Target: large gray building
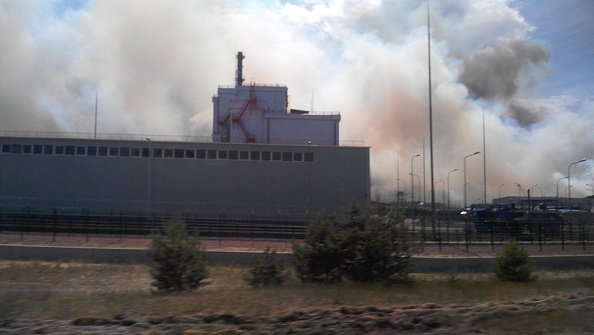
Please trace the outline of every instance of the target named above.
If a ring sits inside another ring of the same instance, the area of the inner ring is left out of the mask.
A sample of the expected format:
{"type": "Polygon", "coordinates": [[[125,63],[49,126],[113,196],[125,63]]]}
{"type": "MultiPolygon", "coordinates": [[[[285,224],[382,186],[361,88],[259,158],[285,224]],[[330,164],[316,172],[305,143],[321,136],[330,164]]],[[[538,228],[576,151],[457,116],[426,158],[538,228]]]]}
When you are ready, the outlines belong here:
{"type": "Polygon", "coordinates": [[[207,143],[179,141],[78,139],[64,138],[0,137],[0,205],[5,209],[26,206],[33,209],[70,208],[86,208],[99,211],[122,209],[128,211],[163,210],[235,213],[239,214],[312,213],[323,211],[330,214],[342,210],[352,199],[365,207],[369,204],[369,147],[310,146],[224,143],[207,143]]]}
{"type": "Polygon", "coordinates": [[[342,213],[352,200],[364,208],[369,207],[370,195],[369,147],[338,146],[338,129],[339,115],[310,115],[305,111],[287,110],[286,87],[253,84],[248,88],[242,86],[241,70],[243,55],[239,52],[236,85],[235,89],[219,88],[217,97],[213,98],[213,142],[188,139],[167,140],[150,136],[129,136],[125,139],[106,135],[69,138],[72,134],[53,134],[21,133],[0,135],[0,205],[3,210],[51,210],[56,208],[77,210],[82,208],[98,212],[118,210],[141,213],[171,211],[190,211],[208,214],[269,215],[284,214],[313,216],[321,212],[332,215],[342,213]]]}

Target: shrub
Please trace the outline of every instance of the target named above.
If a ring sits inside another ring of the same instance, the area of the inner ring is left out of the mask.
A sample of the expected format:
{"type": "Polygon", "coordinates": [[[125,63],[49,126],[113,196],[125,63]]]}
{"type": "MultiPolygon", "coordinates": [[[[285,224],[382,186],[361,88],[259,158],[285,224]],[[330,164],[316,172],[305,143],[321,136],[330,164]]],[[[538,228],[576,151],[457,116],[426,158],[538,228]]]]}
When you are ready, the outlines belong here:
{"type": "Polygon", "coordinates": [[[188,291],[196,289],[200,285],[202,281],[208,277],[208,272],[204,258],[204,254],[197,236],[189,236],[184,221],[174,220],[165,224],[161,234],[157,234],[152,237],[152,242],[149,251],[149,256],[151,260],[151,274],[154,280],[152,284],[158,291],[188,291]]]}
{"type": "Polygon", "coordinates": [[[276,259],[276,250],[271,250],[270,248],[266,248],[263,256],[263,260],[259,257],[255,258],[253,267],[243,279],[247,283],[253,288],[257,288],[261,286],[272,286],[281,285],[290,276],[289,272],[285,270],[284,261],[276,259]]]}
{"type": "Polygon", "coordinates": [[[536,276],[533,274],[534,266],[529,259],[529,255],[525,248],[519,245],[516,241],[513,240],[505,244],[503,252],[499,256],[495,265],[494,270],[497,278],[503,281],[522,282],[528,282],[536,279],[536,276]]]}
{"type": "Polygon", "coordinates": [[[351,206],[348,221],[335,222],[327,220],[322,220],[311,224],[307,232],[304,246],[294,245],[294,251],[297,275],[303,282],[319,282],[332,283],[348,280],[356,282],[381,282],[386,284],[399,283],[411,284],[413,279],[409,276],[412,270],[410,259],[412,254],[405,230],[396,226],[396,218],[372,218],[361,215],[357,206],[351,206]]]}

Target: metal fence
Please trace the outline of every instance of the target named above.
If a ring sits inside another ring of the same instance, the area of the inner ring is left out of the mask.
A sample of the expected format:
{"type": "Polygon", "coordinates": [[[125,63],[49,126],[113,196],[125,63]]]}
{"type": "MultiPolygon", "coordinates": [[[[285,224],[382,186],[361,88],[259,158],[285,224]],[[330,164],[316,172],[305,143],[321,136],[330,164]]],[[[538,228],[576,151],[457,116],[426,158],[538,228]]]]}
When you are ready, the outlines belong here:
{"type": "MultiPolygon", "coordinates": [[[[160,230],[163,224],[172,219],[184,220],[190,231],[197,232],[202,238],[218,240],[220,245],[224,241],[240,240],[257,241],[300,241],[304,239],[307,227],[317,217],[283,214],[271,215],[211,213],[186,211],[182,212],[167,211],[150,213],[119,210],[115,209],[108,211],[103,210],[95,212],[89,209],[57,208],[43,210],[26,207],[0,208],[0,233],[16,236],[25,241],[27,236],[44,235],[51,243],[64,236],[79,236],[88,241],[92,238],[109,236],[120,240],[132,237],[146,237],[160,230]]],[[[573,213],[563,216],[561,220],[534,217],[530,220],[513,219],[492,221],[486,220],[477,220],[454,213],[438,213],[434,220],[430,213],[416,213],[412,212],[400,222],[408,229],[410,239],[418,251],[450,252],[454,249],[466,253],[479,252],[497,252],[505,242],[514,239],[536,251],[551,250],[561,251],[591,248],[594,235],[594,222],[592,213],[573,213]]]]}

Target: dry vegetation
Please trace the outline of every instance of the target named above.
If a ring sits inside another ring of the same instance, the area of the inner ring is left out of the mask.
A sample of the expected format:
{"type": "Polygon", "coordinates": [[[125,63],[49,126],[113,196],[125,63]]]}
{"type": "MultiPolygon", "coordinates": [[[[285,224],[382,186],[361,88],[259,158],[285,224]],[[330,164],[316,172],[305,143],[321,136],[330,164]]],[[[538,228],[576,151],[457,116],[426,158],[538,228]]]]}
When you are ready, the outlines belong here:
{"type": "Polygon", "coordinates": [[[444,275],[415,275],[417,284],[413,287],[353,284],[325,285],[303,284],[293,277],[283,287],[253,290],[241,279],[247,269],[234,267],[213,267],[206,285],[192,294],[151,294],[149,267],[141,265],[129,265],[0,261],[0,315],[5,318],[66,319],[84,316],[111,317],[118,314],[133,316],[164,315],[185,315],[197,313],[229,313],[259,315],[277,315],[298,310],[327,309],[343,306],[358,307],[399,307],[429,302],[440,304],[471,304],[493,301],[521,300],[550,295],[569,294],[579,292],[591,294],[594,288],[594,271],[539,273],[540,279],[534,283],[524,284],[500,283],[493,280],[489,274],[444,275]]]}

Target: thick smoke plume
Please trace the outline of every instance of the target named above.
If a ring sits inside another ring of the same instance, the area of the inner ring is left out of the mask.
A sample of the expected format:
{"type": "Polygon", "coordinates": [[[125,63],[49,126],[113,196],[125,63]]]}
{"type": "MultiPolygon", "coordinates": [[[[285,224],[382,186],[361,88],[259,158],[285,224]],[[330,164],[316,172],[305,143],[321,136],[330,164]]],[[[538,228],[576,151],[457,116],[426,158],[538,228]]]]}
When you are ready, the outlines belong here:
{"type": "MultiPolygon", "coordinates": [[[[211,134],[212,97],[219,85],[233,85],[236,51],[245,52],[244,73],[247,82],[287,84],[292,108],[308,109],[313,103],[315,111],[341,111],[341,139],[359,140],[372,147],[371,170],[374,193],[390,200],[397,187],[397,178],[406,181],[409,193],[411,156],[426,153],[414,161],[414,173],[425,179],[426,201],[430,197],[427,44],[427,4],[416,0],[394,1],[236,1],[216,2],[200,1],[90,0],[85,2],[0,0],[0,131],[44,131],[93,132],[96,93],[99,98],[98,132],[107,133],[160,134],[207,136],[211,134]]],[[[484,1],[431,1],[431,19],[435,171],[436,181],[445,179],[449,170],[458,169],[450,178],[451,195],[454,205],[462,198],[462,157],[482,149],[482,118],[484,109],[488,176],[487,182],[488,200],[496,196],[502,183],[502,195],[515,195],[514,182],[529,185],[540,184],[546,196],[553,194],[552,182],[566,174],[568,162],[583,158],[594,158],[594,110],[592,97],[568,92],[543,99],[530,98],[530,89],[546,75],[550,50],[528,37],[533,29],[506,0],[484,1]]],[[[473,202],[481,197],[483,156],[470,157],[467,167],[469,199],[473,202]]],[[[572,196],[586,196],[586,183],[592,184],[594,166],[590,161],[572,168],[572,196]]]]}

